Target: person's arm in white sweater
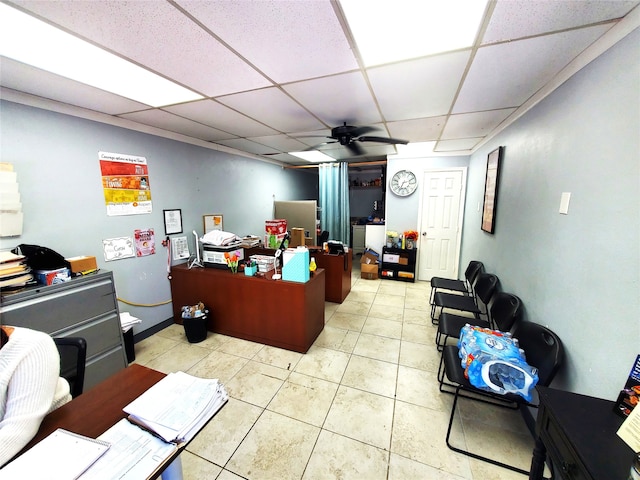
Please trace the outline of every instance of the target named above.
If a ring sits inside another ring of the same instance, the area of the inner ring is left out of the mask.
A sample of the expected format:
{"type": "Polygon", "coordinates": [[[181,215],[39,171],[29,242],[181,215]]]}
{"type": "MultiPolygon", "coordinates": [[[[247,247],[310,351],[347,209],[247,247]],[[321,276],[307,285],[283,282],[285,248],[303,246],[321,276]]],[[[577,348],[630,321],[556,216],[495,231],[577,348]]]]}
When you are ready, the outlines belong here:
{"type": "MultiPolygon", "coordinates": [[[[51,338],[43,334],[30,347],[29,353],[23,357],[17,365],[10,379],[6,395],[6,405],[4,417],[0,421],[0,466],[4,465],[35,436],[44,417],[51,407],[59,375],[59,354],[51,338]]],[[[3,349],[3,354],[9,354],[11,350],[8,343],[3,349]]]]}

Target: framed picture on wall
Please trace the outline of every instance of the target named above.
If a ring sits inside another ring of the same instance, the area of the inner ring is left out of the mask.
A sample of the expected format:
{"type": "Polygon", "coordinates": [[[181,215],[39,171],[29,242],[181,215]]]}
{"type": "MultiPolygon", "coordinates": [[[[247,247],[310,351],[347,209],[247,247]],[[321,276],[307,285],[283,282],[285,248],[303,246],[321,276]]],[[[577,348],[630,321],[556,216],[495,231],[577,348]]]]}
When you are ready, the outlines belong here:
{"type": "Polygon", "coordinates": [[[489,153],[487,160],[487,166],[485,182],[485,187],[483,208],[481,228],[485,232],[493,234],[495,229],[495,222],[500,165],[504,154],[504,147],[501,146],[489,153]]]}
{"type": "Polygon", "coordinates": [[[223,214],[213,214],[209,215],[203,215],[203,230],[205,234],[211,231],[218,230],[223,230],[223,214]]]}
{"type": "Polygon", "coordinates": [[[174,234],[178,234],[183,232],[182,222],[181,209],[170,209],[168,210],[163,210],[165,233],[167,235],[174,234]]]}

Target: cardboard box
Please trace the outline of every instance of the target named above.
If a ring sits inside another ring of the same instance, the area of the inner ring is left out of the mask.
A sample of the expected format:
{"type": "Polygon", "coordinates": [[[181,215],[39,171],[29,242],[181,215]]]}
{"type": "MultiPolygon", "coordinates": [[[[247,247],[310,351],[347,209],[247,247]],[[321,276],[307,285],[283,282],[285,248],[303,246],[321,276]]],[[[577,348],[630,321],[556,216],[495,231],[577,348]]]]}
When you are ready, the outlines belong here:
{"type": "Polygon", "coordinates": [[[95,256],[78,256],[64,259],[70,264],[70,269],[72,274],[80,273],[94,270],[98,270],[96,258],[95,256]]]}
{"type": "Polygon", "coordinates": [[[71,280],[70,272],[68,268],[63,268],[52,270],[37,270],[34,272],[38,282],[45,285],[49,285],[62,283],[71,280]]]}
{"type": "Polygon", "coordinates": [[[400,258],[400,254],[390,254],[387,253],[383,254],[383,262],[390,263],[399,263],[400,258]]]}
{"type": "Polygon", "coordinates": [[[309,250],[303,246],[301,247],[286,249],[283,253],[282,280],[304,283],[310,280],[310,274],[309,265],[310,261],[309,250]]]}
{"type": "Polygon", "coordinates": [[[378,263],[373,264],[361,263],[361,278],[366,279],[373,280],[378,279],[378,263]]]}
{"type": "Polygon", "coordinates": [[[291,237],[289,243],[289,248],[294,248],[300,246],[305,246],[304,228],[291,228],[291,237]]]}
{"type": "Polygon", "coordinates": [[[275,249],[279,248],[287,233],[283,234],[279,234],[277,235],[273,234],[269,234],[265,235],[264,240],[264,244],[265,248],[275,249]]]}
{"type": "Polygon", "coordinates": [[[369,264],[378,263],[380,257],[378,253],[370,249],[368,249],[363,252],[360,262],[362,264],[369,264]]]}

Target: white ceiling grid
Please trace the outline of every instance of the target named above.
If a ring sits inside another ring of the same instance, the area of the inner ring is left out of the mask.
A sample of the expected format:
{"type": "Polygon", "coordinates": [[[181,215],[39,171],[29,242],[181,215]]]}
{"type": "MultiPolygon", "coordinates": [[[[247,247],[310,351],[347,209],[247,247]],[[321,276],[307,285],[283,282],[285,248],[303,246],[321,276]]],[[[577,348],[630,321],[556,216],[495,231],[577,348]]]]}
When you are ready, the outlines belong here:
{"type": "MultiPolygon", "coordinates": [[[[487,25],[474,46],[366,68],[339,0],[146,0],[142,1],[30,0],[0,0],[167,78],[205,97],[193,102],[154,108],[0,56],[0,87],[121,118],[292,165],[307,164],[286,152],[303,150],[328,141],[331,128],[344,124],[376,127],[368,135],[399,138],[414,142],[435,142],[434,154],[469,154],[514,117],[532,96],[543,89],[572,61],[639,5],[640,1],[532,0],[500,0],[489,2],[482,25],[487,25]]],[[[379,160],[397,152],[395,145],[360,143],[366,154],[357,157],[337,143],[317,147],[335,159],[351,161],[379,160]]],[[[393,42],[380,28],[381,40],[393,42]]],[[[383,2],[393,9],[398,2],[383,2]]]]}

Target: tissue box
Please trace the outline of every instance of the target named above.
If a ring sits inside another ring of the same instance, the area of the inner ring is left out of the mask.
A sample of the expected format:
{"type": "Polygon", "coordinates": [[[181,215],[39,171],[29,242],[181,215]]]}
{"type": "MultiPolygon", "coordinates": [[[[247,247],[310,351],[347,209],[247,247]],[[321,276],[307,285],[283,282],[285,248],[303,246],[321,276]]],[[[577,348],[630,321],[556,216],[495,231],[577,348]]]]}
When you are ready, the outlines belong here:
{"type": "Polygon", "coordinates": [[[62,283],[71,280],[69,268],[60,268],[53,270],[37,270],[34,272],[38,282],[45,285],[49,285],[62,283]]]}
{"type": "Polygon", "coordinates": [[[293,249],[286,249],[283,253],[282,279],[284,280],[303,283],[309,281],[310,277],[309,264],[310,263],[309,250],[305,247],[300,247],[293,249]]]}

